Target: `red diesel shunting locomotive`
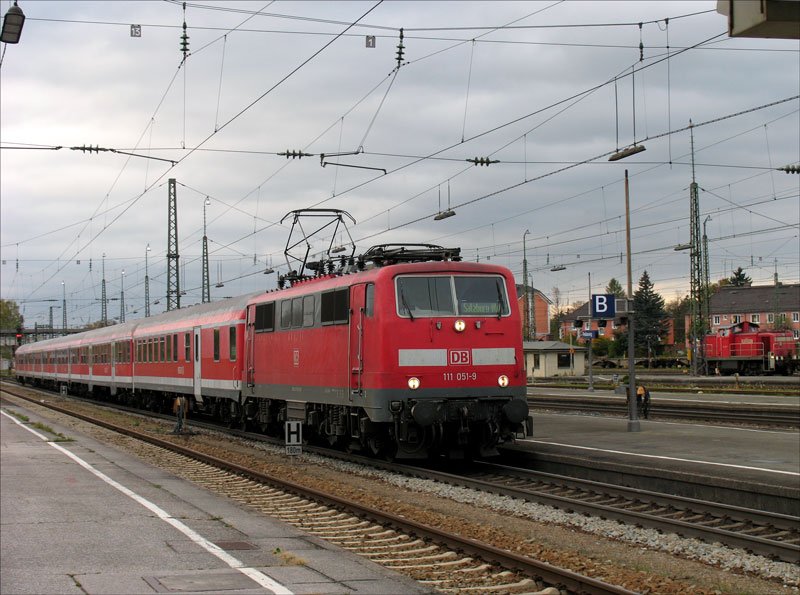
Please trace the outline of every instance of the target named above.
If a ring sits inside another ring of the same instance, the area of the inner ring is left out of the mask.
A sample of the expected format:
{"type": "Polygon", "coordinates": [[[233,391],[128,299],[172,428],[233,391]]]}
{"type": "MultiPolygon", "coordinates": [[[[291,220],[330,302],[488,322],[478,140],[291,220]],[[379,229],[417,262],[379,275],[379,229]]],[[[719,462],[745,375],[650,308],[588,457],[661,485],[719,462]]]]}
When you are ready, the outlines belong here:
{"type": "Polygon", "coordinates": [[[528,412],[520,330],[521,326],[512,272],[501,266],[460,261],[459,250],[427,245],[404,246],[376,246],[361,257],[316,263],[316,277],[293,276],[291,287],[191,307],[116,326],[21,346],[17,352],[17,374],[20,380],[60,386],[158,410],[167,410],[175,394],[187,394],[195,412],[210,414],[232,425],[248,425],[279,436],[286,420],[302,420],[306,438],[395,458],[454,457],[495,454],[496,446],[533,427],[528,412]]]}
{"type": "Polygon", "coordinates": [[[777,373],[786,375],[791,374],[800,366],[797,354],[797,345],[791,331],[768,330],[762,331],[757,323],[745,321],[720,329],[717,333],[707,335],[705,339],[705,356],[710,371],[718,370],[722,374],[766,374],[777,373]]]}

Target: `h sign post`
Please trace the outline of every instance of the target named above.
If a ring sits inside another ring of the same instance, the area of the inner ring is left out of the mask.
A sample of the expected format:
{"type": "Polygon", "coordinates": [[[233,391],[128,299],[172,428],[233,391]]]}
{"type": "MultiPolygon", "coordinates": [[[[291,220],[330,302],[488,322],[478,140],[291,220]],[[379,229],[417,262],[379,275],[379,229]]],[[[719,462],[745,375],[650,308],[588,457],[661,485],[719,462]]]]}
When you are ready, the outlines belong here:
{"type": "Polygon", "coordinates": [[[298,455],[302,454],[302,421],[285,421],[285,433],[286,455],[298,455]]]}
{"type": "Polygon", "coordinates": [[[615,300],[616,296],[613,294],[592,294],[591,298],[591,311],[593,319],[614,319],[616,314],[615,307],[615,300]]]}

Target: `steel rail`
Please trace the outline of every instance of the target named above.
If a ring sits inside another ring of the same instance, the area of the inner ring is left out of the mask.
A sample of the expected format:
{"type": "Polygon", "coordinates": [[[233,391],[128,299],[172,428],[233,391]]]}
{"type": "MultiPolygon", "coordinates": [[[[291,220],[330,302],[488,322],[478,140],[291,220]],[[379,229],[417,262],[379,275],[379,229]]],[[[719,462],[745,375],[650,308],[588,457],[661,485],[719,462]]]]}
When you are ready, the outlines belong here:
{"type": "MultiPolygon", "coordinates": [[[[744,409],[740,407],[736,409],[714,409],[700,406],[682,407],[651,402],[649,413],[650,418],[674,418],[705,421],[709,420],[736,423],[752,423],[791,428],[800,428],[800,409],[786,407],[785,411],[744,409]]],[[[536,397],[528,396],[528,406],[533,409],[546,409],[559,411],[582,411],[596,413],[610,413],[626,415],[628,410],[624,404],[610,403],[597,400],[597,397],[589,397],[586,401],[578,402],[575,397],[560,398],[556,396],[536,397]]]]}

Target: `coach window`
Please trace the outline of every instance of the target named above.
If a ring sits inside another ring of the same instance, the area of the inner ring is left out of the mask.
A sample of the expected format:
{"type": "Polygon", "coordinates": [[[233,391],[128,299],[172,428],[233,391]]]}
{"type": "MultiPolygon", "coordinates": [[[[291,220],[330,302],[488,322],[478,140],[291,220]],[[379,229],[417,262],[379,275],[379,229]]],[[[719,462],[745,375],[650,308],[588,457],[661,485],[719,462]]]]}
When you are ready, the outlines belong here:
{"type": "Polygon", "coordinates": [[[286,329],[291,328],[292,316],[292,304],[291,300],[283,300],[281,303],[281,329],[286,329]]]}
{"type": "Polygon", "coordinates": [[[236,342],[237,334],[237,330],[235,326],[231,326],[229,329],[229,361],[236,361],[237,355],[236,349],[237,347],[236,342]]]}
{"type": "Polygon", "coordinates": [[[168,335],[166,338],[166,361],[168,362],[172,361],[172,337],[168,335]]]}
{"type": "Polygon", "coordinates": [[[260,304],[256,306],[255,325],[255,331],[258,332],[274,331],[275,303],[271,301],[271,303],[260,304]]]}
{"type": "Polygon", "coordinates": [[[200,361],[200,357],[199,346],[200,348],[199,339],[199,334],[195,334],[194,349],[194,356],[195,362],[199,362],[200,361]]]}
{"type": "Polygon", "coordinates": [[[213,330],[213,357],[214,361],[220,361],[220,332],[218,328],[213,330]]]}
{"type": "Polygon", "coordinates": [[[365,300],[365,315],[369,317],[373,316],[374,312],[374,295],[375,287],[373,283],[371,283],[366,285],[365,300]]]}
{"type": "Polygon", "coordinates": [[[172,361],[177,363],[178,359],[178,337],[177,333],[172,335],[173,353],[173,357],[172,361]]]}
{"type": "Polygon", "coordinates": [[[187,362],[191,361],[191,333],[185,333],[184,346],[184,360],[187,362]]]}
{"type": "Polygon", "coordinates": [[[303,320],[302,327],[310,327],[314,325],[314,296],[310,295],[303,298],[303,320]]]}
{"type": "Polygon", "coordinates": [[[160,346],[160,361],[163,362],[167,361],[166,356],[166,339],[163,335],[159,340],[160,346]]]}

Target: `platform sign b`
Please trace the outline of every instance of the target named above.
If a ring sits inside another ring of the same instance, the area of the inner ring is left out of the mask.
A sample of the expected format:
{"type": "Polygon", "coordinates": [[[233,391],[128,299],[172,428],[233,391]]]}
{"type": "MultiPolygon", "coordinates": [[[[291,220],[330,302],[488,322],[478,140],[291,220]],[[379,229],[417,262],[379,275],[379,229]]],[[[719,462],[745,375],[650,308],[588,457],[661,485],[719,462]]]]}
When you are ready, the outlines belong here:
{"type": "Polygon", "coordinates": [[[616,314],[615,309],[615,300],[616,296],[613,294],[592,294],[591,299],[591,314],[593,319],[614,319],[616,314]]]}

